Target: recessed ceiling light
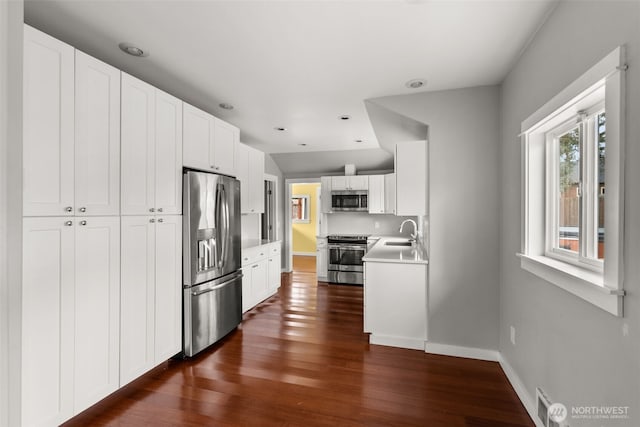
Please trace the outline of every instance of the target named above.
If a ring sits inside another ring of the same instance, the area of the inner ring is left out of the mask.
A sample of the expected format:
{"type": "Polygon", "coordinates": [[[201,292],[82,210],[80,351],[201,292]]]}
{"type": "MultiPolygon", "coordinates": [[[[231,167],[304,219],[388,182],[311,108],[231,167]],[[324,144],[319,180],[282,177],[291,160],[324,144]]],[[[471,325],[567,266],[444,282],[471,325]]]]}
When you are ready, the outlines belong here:
{"type": "Polygon", "coordinates": [[[149,53],[140,48],[129,43],[124,42],[119,44],[119,48],[126,53],[137,57],[145,57],[149,55],[149,53]]]}
{"type": "Polygon", "coordinates": [[[364,141],[361,139],[355,139],[354,142],[358,143],[362,143],[364,141]]]}
{"type": "Polygon", "coordinates": [[[412,89],[417,89],[422,87],[426,85],[426,80],[422,79],[412,79],[405,83],[405,87],[412,89]]]}
{"type": "Polygon", "coordinates": [[[343,115],[338,117],[340,118],[338,119],[343,120],[349,120],[351,117],[348,115],[343,115]]]}
{"type": "Polygon", "coordinates": [[[219,107],[226,110],[230,110],[234,109],[234,106],[232,104],[226,103],[221,103],[220,102],[219,107]]]}
{"type": "Polygon", "coordinates": [[[283,132],[281,131],[285,131],[288,130],[284,127],[274,127],[275,130],[279,131],[283,132]]]}
{"type": "Polygon", "coordinates": [[[308,145],[305,143],[299,143],[298,145],[304,147],[308,145]]]}

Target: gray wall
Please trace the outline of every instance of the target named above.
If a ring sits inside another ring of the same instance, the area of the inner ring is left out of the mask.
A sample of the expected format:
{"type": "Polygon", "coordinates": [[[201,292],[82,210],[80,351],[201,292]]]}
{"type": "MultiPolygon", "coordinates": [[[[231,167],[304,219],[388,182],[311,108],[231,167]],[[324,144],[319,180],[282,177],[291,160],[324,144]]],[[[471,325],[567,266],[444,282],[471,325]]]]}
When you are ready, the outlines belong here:
{"type": "Polygon", "coordinates": [[[22,255],[22,91],[23,7],[22,0],[8,1],[0,1],[0,426],[11,426],[20,425],[21,367],[21,285],[22,255]]]}
{"type": "Polygon", "coordinates": [[[640,125],[640,2],[566,2],[561,2],[524,53],[503,83],[501,98],[501,229],[500,350],[504,358],[510,363],[530,394],[535,397],[535,386],[544,387],[551,399],[564,403],[567,407],[587,405],[614,405],[631,407],[630,420],[602,421],[569,420],[572,427],[581,425],[640,426],[640,294],[640,195],[638,184],[640,180],[640,125]],[[630,69],[627,73],[627,124],[625,214],[625,289],[628,293],[624,302],[625,318],[618,318],[522,270],[515,255],[520,249],[520,145],[517,136],[522,121],[616,47],[626,43],[630,69]],[[510,343],[509,329],[512,324],[516,329],[516,347],[510,343]],[[625,323],[629,328],[628,336],[622,336],[625,323]]]}
{"type": "Polygon", "coordinates": [[[429,235],[428,312],[429,318],[428,341],[435,343],[494,350],[498,349],[499,299],[498,291],[499,201],[498,187],[499,105],[499,87],[493,86],[380,98],[369,100],[390,110],[426,124],[429,130],[429,235]]]}

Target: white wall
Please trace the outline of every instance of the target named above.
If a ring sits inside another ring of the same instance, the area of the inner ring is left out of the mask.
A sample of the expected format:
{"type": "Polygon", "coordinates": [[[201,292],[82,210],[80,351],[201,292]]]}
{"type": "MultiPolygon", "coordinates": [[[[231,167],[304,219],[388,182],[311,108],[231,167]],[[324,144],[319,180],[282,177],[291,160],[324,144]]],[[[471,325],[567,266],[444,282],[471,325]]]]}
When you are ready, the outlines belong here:
{"type": "Polygon", "coordinates": [[[512,366],[531,396],[535,396],[535,386],[543,387],[552,400],[564,403],[571,411],[571,406],[614,405],[631,407],[629,420],[570,420],[570,426],[640,426],[640,186],[640,68],[640,2],[577,2],[565,1],[560,3],[514,67],[503,84],[501,98],[501,229],[500,350],[503,356],[512,366]],[[522,121],[617,46],[626,43],[630,69],[627,73],[627,127],[625,213],[625,288],[628,294],[624,302],[625,318],[617,318],[590,304],[522,270],[515,255],[520,249],[520,145],[517,136],[522,121]],[[516,347],[509,342],[509,329],[512,324],[516,329],[516,347]],[[630,327],[628,336],[623,336],[623,325],[630,327]]]}
{"type": "Polygon", "coordinates": [[[428,340],[433,343],[494,350],[498,349],[499,299],[498,291],[499,203],[498,183],[499,109],[499,87],[492,86],[379,98],[370,101],[390,110],[426,124],[428,128],[429,156],[429,249],[428,309],[429,321],[428,340]]]}
{"type": "MultiPolygon", "coordinates": [[[[400,235],[399,230],[402,221],[409,218],[415,220],[416,216],[405,217],[383,214],[372,214],[356,212],[344,212],[340,213],[326,214],[327,222],[327,234],[368,234],[389,236],[400,235]]],[[[412,226],[405,226],[404,231],[402,235],[408,237],[413,230],[412,226]]]]}
{"type": "Polygon", "coordinates": [[[22,0],[0,1],[0,426],[14,426],[20,424],[20,402],[21,312],[21,258],[22,172],[22,58],[23,4],[22,0]]]}

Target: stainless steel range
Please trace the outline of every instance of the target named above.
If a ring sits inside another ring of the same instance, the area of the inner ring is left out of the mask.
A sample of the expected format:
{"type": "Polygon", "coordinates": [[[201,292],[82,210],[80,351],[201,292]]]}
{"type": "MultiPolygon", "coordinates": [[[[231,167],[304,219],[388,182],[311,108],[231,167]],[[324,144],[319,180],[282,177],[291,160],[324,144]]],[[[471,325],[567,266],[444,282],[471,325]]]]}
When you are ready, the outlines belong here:
{"type": "Polygon", "coordinates": [[[368,235],[327,235],[329,265],[328,266],[328,282],[342,284],[363,285],[363,275],[364,267],[362,259],[367,250],[367,241],[368,235]]]}

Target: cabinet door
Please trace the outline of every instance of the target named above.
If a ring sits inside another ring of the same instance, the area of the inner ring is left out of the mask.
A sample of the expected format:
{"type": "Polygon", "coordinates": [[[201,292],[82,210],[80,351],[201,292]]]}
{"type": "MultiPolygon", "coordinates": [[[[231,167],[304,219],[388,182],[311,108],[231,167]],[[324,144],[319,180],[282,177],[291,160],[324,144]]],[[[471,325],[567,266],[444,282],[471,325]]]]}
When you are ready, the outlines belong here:
{"type": "Polygon", "coordinates": [[[155,173],[154,169],[155,163],[155,88],[125,73],[122,73],[121,119],[121,215],[148,215],[151,209],[155,209],[155,173]]]}
{"type": "Polygon", "coordinates": [[[327,268],[328,270],[327,259],[328,256],[327,251],[327,238],[317,238],[316,261],[316,272],[318,280],[327,280],[327,268]]]}
{"type": "Polygon", "coordinates": [[[182,263],[182,217],[178,215],[159,216],[156,223],[155,268],[155,352],[154,366],[160,363],[181,351],[182,345],[182,263]]]}
{"type": "Polygon", "coordinates": [[[396,210],[396,177],[395,173],[384,175],[384,193],[385,209],[385,213],[390,214],[395,214],[396,210]]]}
{"type": "Polygon", "coordinates": [[[402,216],[417,215],[426,215],[427,203],[427,191],[428,187],[427,182],[427,145],[426,141],[411,141],[396,144],[395,160],[396,182],[396,215],[402,216]]]}
{"type": "Polygon", "coordinates": [[[161,91],[156,90],[155,135],[155,205],[156,211],[165,214],[180,214],[182,210],[182,167],[183,139],[182,101],[161,91]]]}
{"type": "Polygon", "coordinates": [[[68,215],[73,212],[74,198],[74,48],[30,27],[25,25],[24,34],[23,113],[23,215],[28,216],[55,216],[68,215]]]}
{"type": "Polygon", "coordinates": [[[232,176],[236,176],[235,154],[236,146],[239,141],[239,131],[236,127],[217,118],[213,117],[213,137],[210,150],[211,162],[215,172],[232,176]]]}
{"type": "Polygon", "coordinates": [[[244,313],[254,306],[251,286],[252,285],[251,272],[252,272],[251,265],[246,265],[248,266],[243,266],[242,291],[242,309],[243,313],[244,313]]]}
{"type": "Polygon", "coordinates": [[[372,175],[368,177],[369,182],[368,189],[368,210],[370,214],[380,214],[385,213],[384,192],[385,187],[384,184],[384,175],[372,175]]]}
{"type": "Polygon", "coordinates": [[[250,213],[264,213],[264,153],[258,150],[249,147],[249,210],[250,213]]]}
{"type": "Polygon", "coordinates": [[[268,260],[268,282],[269,294],[275,293],[281,284],[281,278],[280,257],[278,253],[278,256],[270,256],[268,260]]]}
{"type": "Polygon", "coordinates": [[[74,319],[74,218],[25,218],[23,222],[23,271],[22,296],[22,425],[58,425],[73,415],[74,319]]]}
{"type": "Polygon", "coordinates": [[[331,201],[332,181],[332,177],[326,176],[321,178],[321,209],[322,213],[332,213],[331,201]]]}
{"type": "Polygon", "coordinates": [[[331,189],[334,191],[338,191],[350,189],[348,187],[348,181],[346,176],[332,176],[331,179],[331,189]]]}
{"type": "Polygon", "coordinates": [[[348,176],[347,178],[349,190],[368,190],[368,175],[362,175],[358,176],[354,175],[355,176],[348,176]]]}
{"type": "Polygon", "coordinates": [[[79,413],[119,388],[119,320],[120,314],[120,217],[92,217],[76,218],[75,249],[75,334],[74,413],[79,413]]]}
{"type": "Polygon", "coordinates": [[[209,114],[186,103],[183,103],[183,163],[186,167],[204,170],[212,170],[212,163],[210,163],[210,146],[213,136],[212,116],[209,114]]]}
{"type": "Polygon", "coordinates": [[[269,293],[268,278],[268,259],[263,259],[251,265],[252,291],[254,305],[268,297],[269,293]]]}
{"type": "Polygon", "coordinates": [[[120,189],[120,71],[79,51],[76,51],[75,76],[75,193],[76,215],[119,215],[120,189]]]}
{"type": "Polygon", "coordinates": [[[155,249],[155,218],[147,216],[122,216],[121,221],[121,283],[120,358],[120,386],[123,386],[139,376],[154,366],[154,337],[155,249]]]}
{"type": "Polygon", "coordinates": [[[250,213],[251,206],[250,205],[250,193],[249,186],[250,188],[249,171],[249,152],[250,148],[244,144],[238,143],[236,148],[235,161],[237,177],[241,184],[241,213],[250,213]]]}

